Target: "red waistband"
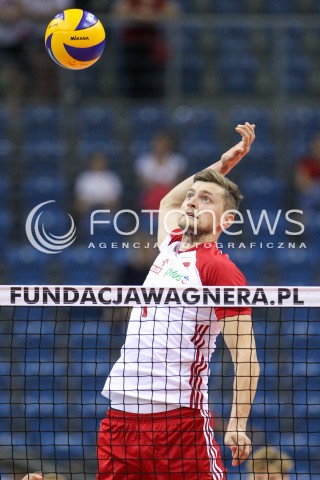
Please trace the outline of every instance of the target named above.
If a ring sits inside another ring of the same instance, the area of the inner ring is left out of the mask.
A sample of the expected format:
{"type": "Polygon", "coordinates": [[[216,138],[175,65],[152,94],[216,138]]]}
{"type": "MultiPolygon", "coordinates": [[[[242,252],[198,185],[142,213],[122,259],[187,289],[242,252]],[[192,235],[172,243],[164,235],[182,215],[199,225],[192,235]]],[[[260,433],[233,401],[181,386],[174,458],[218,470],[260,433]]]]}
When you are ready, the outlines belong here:
{"type": "Polygon", "coordinates": [[[110,407],[107,413],[107,418],[131,421],[152,421],[184,417],[193,418],[201,416],[200,410],[188,407],[183,407],[175,409],[169,411],[161,412],[150,414],[139,414],[127,412],[120,410],[118,410],[110,407]]]}

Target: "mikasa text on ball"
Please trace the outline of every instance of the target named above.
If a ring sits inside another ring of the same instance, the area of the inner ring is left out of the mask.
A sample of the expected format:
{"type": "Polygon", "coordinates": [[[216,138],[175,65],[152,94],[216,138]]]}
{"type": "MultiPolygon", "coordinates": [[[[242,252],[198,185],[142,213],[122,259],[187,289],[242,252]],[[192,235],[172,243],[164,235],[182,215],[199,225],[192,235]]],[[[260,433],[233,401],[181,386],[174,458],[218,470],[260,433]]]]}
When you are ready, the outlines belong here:
{"type": "Polygon", "coordinates": [[[45,36],[45,45],[48,52],[52,59],[59,65],[68,69],[78,70],[87,68],[94,64],[100,57],[103,52],[105,44],[105,32],[102,23],[91,13],[81,9],[68,9],[58,14],[50,23],[47,28],[45,36]]]}

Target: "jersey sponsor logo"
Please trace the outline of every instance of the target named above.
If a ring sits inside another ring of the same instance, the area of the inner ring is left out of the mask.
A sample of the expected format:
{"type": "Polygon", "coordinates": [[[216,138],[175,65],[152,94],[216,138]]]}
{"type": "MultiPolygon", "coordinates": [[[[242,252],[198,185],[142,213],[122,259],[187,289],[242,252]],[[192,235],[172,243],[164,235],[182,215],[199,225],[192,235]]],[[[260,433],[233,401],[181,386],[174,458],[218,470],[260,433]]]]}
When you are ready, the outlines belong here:
{"type": "Polygon", "coordinates": [[[171,268],[170,268],[165,272],[164,277],[168,276],[173,279],[177,281],[178,282],[182,282],[180,283],[185,284],[189,282],[190,280],[189,276],[179,272],[178,270],[174,270],[171,268]]]}
{"type": "Polygon", "coordinates": [[[165,265],[169,263],[169,259],[166,259],[162,261],[162,263],[161,267],[155,264],[154,263],[150,269],[150,271],[156,274],[159,274],[163,269],[165,265]]]}
{"type": "Polygon", "coordinates": [[[150,271],[156,274],[158,274],[162,271],[162,267],[156,266],[158,265],[153,264],[150,269],[150,271]]]}

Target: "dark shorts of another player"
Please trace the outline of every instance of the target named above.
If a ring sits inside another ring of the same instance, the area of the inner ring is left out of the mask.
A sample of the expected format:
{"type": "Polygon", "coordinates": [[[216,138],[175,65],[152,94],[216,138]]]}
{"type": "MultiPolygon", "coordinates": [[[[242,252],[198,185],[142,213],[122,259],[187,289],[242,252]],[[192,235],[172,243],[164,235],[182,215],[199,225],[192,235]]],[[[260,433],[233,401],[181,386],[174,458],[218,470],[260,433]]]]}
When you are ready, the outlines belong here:
{"type": "Polygon", "coordinates": [[[106,418],[102,421],[98,438],[98,471],[95,480],[226,480],[225,468],[222,463],[220,450],[214,439],[213,428],[213,418],[211,412],[202,413],[198,410],[184,407],[167,412],[151,414],[134,414],[112,409],[108,410],[106,418]]]}

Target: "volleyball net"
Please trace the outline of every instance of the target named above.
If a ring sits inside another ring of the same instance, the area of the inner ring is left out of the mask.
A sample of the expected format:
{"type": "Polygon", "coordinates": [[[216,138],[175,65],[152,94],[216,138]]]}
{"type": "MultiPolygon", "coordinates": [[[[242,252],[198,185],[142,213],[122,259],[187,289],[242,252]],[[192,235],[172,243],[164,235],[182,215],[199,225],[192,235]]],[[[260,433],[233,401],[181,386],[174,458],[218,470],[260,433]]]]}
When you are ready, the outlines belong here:
{"type": "MultiPolygon", "coordinates": [[[[1,479],[19,479],[18,475],[33,471],[54,472],[73,480],[94,480],[97,467],[97,433],[108,408],[108,399],[101,394],[108,374],[118,358],[125,339],[132,308],[139,307],[143,317],[145,308],[153,308],[155,321],[159,315],[171,322],[170,311],[182,311],[182,323],[191,311],[195,325],[203,323],[203,309],[223,309],[252,307],[253,323],[260,370],[260,378],[247,429],[253,445],[253,452],[266,446],[275,448],[285,459],[290,458],[288,468],[292,479],[307,480],[320,480],[320,287],[241,287],[157,288],[125,286],[26,286],[0,286],[0,467],[1,479]]],[[[246,462],[239,467],[232,467],[230,449],[224,445],[224,437],[231,410],[234,372],[230,354],[220,334],[210,362],[209,393],[209,405],[215,417],[215,437],[220,446],[223,460],[228,469],[228,480],[247,479],[253,462],[246,462]]],[[[163,370],[166,370],[167,357],[163,355],[163,370]]],[[[162,335],[170,335],[168,329],[162,335]]]]}

